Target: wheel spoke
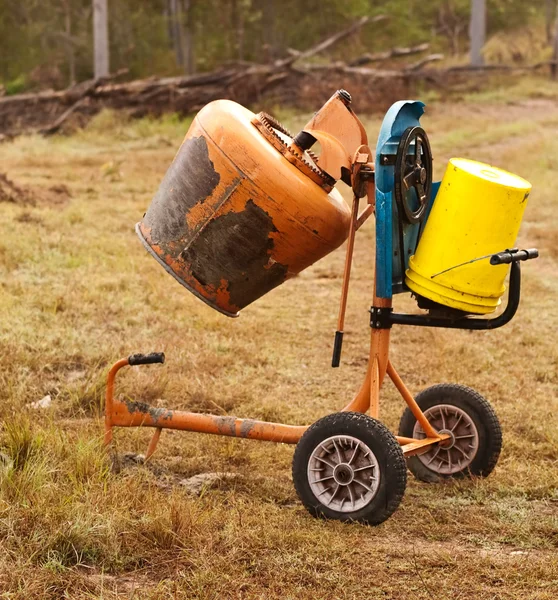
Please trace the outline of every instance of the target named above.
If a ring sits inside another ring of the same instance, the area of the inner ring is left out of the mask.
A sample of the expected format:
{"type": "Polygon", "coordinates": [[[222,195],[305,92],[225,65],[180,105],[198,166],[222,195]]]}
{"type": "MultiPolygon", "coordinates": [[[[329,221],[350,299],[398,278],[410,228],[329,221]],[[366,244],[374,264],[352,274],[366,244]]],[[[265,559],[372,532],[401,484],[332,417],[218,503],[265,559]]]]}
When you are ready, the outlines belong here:
{"type": "Polygon", "coordinates": [[[323,450],[324,454],[329,455],[333,454],[331,453],[333,452],[322,444],[320,444],[320,448],[323,450]]]}
{"type": "Polygon", "coordinates": [[[404,184],[408,191],[416,182],[416,176],[413,169],[413,171],[404,176],[403,180],[404,184]]]}
{"type": "Polygon", "coordinates": [[[343,461],[340,450],[335,441],[335,439],[333,439],[333,445],[337,453],[338,459],[338,464],[342,463],[343,461]]]}
{"type": "Polygon", "coordinates": [[[327,480],[334,479],[333,475],[319,479],[315,480],[315,483],[319,483],[327,480]]]}
{"type": "Polygon", "coordinates": [[[338,491],[340,487],[340,486],[338,483],[333,493],[330,497],[326,504],[329,506],[333,500],[338,491]]]}
{"type": "Polygon", "coordinates": [[[350,465],[354,459],[359,449],[359,447],[358,442],[356,445],[353,453],[347,464],[349,464],[350,465]]]}
{"type": "Polygon", "coordinates": [[[442,447],[438,446],[432,457],[430,459],[426,464],[428,465],[431,464],[438,455],[442,447]]]}
{"type": "Polygon", "coordinates": [[[420,137],[415,138],[415,161],[417,164],[421,164],[422,146],[422,141],[420,137]]]}
{"type": "Polygon", "coordinates": [[[470,457],[469,456],[463,449],[456,445],[456,446],[453,447],[460,452],[466,460],[469,460],[470,457]]]}
{"type": "Polygon", "coordinates": [[[354,510],[355,506],[355,500],[352,488],[353,487],[349,485],[348,488],[350,498],[352,507],[354,510]]]}
{"type": "Polygon", "coordinates": [[[421,204],[423,204],[426,199],[426,194],[424,188],[424,186],[420,183],[415,184],[415,189],[417,193],[417,195],[421,204]]]}
{"type": "Polygon", "coordinates": [[[461,421],[464,415],[460,414],[456,422],[452,428],[451,427],[451,432],[453,432],[457,427],[461,421]]]}
{"type": "Polygon", "coordinates": [[[440,411],[440,415],[442,423],[442,429],[446,430],[446,423],[443,411],[443,408],[441,408],[440,411]]]}
{"type": "Polygon", "coordinates": [[[373,464],[369,464],[371,465],[364,466],[353,470],[354,473],[368,469],[374,469],[375,467],[375,465],[373,464]]]}
{"type": "Polygon", "coordinates": [[[333,469],[334,469],[336,465],[325,459],[321,457],[316,456],[315,459],[327,465],[333,469]]]}
{"type": "Polygon", "coordinates": [[[368,491],[373,493],[373,490],[368,486],[362,482],[355,478],[353,481],[356,483],[360,484],[363,487],[368,491]]]}

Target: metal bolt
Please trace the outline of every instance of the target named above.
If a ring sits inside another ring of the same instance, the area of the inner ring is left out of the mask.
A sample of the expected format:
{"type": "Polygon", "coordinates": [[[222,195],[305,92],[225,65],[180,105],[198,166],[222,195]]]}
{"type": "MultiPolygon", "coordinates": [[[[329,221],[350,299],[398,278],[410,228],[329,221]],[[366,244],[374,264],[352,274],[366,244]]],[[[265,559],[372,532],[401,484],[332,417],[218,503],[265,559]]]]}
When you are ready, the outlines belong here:
{"type": "Polygon", "coordinates": [[[343,89],[341,89],[337,91],[339,95],[345,102],[350,103],[351,103],[352,99],[350,94],[345,90],[343,89]]]}

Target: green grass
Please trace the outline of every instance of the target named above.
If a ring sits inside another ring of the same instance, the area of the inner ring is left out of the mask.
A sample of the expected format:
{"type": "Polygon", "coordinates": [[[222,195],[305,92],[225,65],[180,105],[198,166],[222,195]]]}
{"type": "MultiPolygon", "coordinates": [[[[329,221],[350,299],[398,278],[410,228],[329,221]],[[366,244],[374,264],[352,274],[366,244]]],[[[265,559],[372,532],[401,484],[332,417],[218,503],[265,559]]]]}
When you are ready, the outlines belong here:
{"type": "MultiPolygon", "coordinates": [[[[69,137],[24,137],[0,146],[1,169],[20,185],[28,185],[39,195],[35,206],[2,203],[0,255],[0,452],[0,597],[10,600],[36,598],[261,598],[302,599],[405,598],[554,599],[558,578],[558,347],[554,336],[558,326],[555,174],[558,151],[558,110],[551,102],[513,105],[481,99],[455,105],[433,103],[423,120],[432,142],[438,176],[452,155],[484,160],[526,177],[534,184],[518,244],[540,247],[541,258],[525,265],[522,303],[516,319],[500,331],[482,333],[393,328],[392,359],[413,392],[449,380],[473,386],[493,402],[504,427],[504,451],[495,472],[488,479],[429,486],[410,479],[403,504],[391,519],[378,528],[317,521],[308,516],[296,498],[289,473],[293,447],[180,432],[164,431],[156,456],[144,467],[122,457],[126,451],[145,452],[149,431],[118,429],[112,455],[102,451],[102,398],[108,365],[131,352],[166,351],[165,366],[130,368],[119,378],[118,395],[179,408],[307,424],[345,405],[359,387],[366,368],[372,276],[373,223],[364,226],[357,241],[342,367],[332,371],[329,364],[344,257],[342,248],[246,309],[237,321],[223,318],[187,293],[144,253],[132,225],[140,219],[189,124],[174,117],[130,123],[111,113],[98,116],[87,129],[69,137]],[[183,478],[202,472],[232,472],[238,475],[192,498],[179,483],[183,478]],[[53,407],[39,412],[27,406],[50,393],[53,407]],[[61,184],[68,186],[71,197],[47,190],[61,184]]],[[[381,418],[395,430],[404,405],[391,385],[382,391],[381,418]]],[[[305,115],[279,114],[293,131],[306,119],[305,115]]],[[[380,118],[364,119],[371,141],[378,133],[380,118]]],[[[412,300],[401,297],[396,304],[412,310],[412,300]]]]}

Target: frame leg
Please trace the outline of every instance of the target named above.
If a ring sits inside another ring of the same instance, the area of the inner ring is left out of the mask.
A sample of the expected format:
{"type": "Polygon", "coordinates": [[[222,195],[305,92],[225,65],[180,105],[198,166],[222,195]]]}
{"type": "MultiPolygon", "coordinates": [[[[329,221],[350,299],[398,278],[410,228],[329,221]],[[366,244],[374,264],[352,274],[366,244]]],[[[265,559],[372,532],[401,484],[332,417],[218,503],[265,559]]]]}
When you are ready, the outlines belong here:
{"type": "Polygon", "coordinates": [[[146,461],[152,456],[156,449],[162,430],[162,428],[158,427],[160,428],[156,428],[154,432],[150,442],[148,448],[145,458],[146,461]]]}
{"type": "Polygon", "coordinates": [[[398,390],[422,428],[428,438],[439,438],[440,437],[436,431],[432,426],[416,402],[414,398],[391,363],[392,362],[388,361],[387,370],[388,375],[398,390]]]}
{"type": "MultiPolygon", "coordinates": [[[[390,329],[377,329],[373,328],[371,332],[371,339],[369,365],[371,365],[370,414],[375,419],[379,419],[379,399],[380,391],[387,369],[389,362],[389,353],[390,329]]],[[[391,307],[392,303],[391,299],[378,298],[374,297],[374,305],[382,307],[391,307]]]]}

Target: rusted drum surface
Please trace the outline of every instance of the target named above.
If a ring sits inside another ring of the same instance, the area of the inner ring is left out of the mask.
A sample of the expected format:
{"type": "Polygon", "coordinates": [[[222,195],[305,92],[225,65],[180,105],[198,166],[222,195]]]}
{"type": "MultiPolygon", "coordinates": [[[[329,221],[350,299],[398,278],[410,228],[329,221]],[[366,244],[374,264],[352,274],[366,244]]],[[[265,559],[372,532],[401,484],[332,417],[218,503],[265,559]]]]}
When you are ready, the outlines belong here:
{"type": "Polygon", "coordinates": [[[317,166],[316,158],[294,146],[290,134],[265,114],[256,115],[232,101],[220,100],[209,104],[198,113],[143,219],[135,229],[147,249],[175,279],[212,307],[229,316],[236,316],[240,310],[341,245],[348,235],[350,212],[339,193],[332,188],[333,180],[317,166]]]}

